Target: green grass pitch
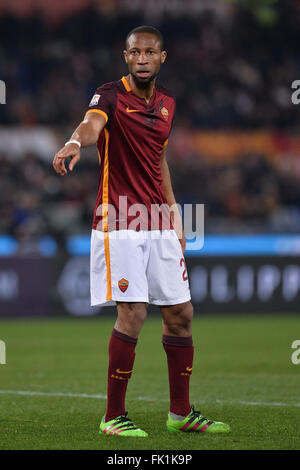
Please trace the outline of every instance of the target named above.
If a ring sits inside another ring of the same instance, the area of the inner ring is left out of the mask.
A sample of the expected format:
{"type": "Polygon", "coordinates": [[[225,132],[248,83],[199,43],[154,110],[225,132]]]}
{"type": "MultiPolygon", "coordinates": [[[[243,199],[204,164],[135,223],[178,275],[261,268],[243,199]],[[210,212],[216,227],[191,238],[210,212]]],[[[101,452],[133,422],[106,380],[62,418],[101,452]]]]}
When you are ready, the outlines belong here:
{"type": "Polygon", "coordinates": [[[157,316],[148,316],[137,344],[135,367],[128,388],[126,405],[131,419],[150,434],[146,439],[107,437],[98,435],[98,426],[105,409],[108,340],[115,318],[60,319],[46,320],[0,321],[0,339],[6,342],[6,365],[0,365],[0,449],[110,449],[114,450],[151,449],[159,450],[224,449],[300,449],[300,366],[291,362],[291,343],[300,337],[300,322],[297,316],[201,316],[197,314],[194,319],[193,336],[195,351],[194,369],[191,379],[191,403],[210,419],[223,420],[231,425],[232,432],[227,435],[169,433],[165,426],[168,407],[168,386],[166,356],[161,343],[161,319],[157,316]]]}

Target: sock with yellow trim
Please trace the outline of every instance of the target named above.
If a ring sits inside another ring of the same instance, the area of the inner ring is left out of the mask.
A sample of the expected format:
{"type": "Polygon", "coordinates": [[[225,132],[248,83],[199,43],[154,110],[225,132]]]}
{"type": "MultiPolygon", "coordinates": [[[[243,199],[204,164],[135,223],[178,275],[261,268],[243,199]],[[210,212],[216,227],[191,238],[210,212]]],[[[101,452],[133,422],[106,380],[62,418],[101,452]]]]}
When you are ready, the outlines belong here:
{"type": "Polygon", "coordinates": [[[162,338],[162,342],[167,356],[169,377],[170,403],[170,412],[176,414],[174,415],[186,416],[190,413],[191,409],[189,398],[189,389],[190,377],[192,372],[194,349],[192,340],[192,336],[188,337],[182,337],[163,335],[162,338]]]}
{"type": "Polygon", "coordinates": [[[107,396],[107,407],[105,417],[106,422],[125,414],[125,399],[128,381],[131,376],[133,368],[135,356],[135,349],[137,341],[138,340],[120,332],[114,328],[111,335],[109,343],[109,362],[108,373],[107,396]]]}

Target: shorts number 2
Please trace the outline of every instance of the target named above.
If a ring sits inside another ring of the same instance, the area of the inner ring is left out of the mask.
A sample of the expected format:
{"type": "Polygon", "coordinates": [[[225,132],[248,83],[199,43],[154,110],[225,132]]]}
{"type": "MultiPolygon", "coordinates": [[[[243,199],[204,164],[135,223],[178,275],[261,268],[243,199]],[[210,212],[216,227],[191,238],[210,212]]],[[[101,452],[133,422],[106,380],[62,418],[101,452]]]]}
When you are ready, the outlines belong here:
{"type": "Polygon", "coordinates": [[[180,267],[182,267],[183,265],[184,269],[182,275],[184,281],[187,281],[188,279],[186,268],[185,262],[184,258],[181,258],[180,263],[180,267]]]}

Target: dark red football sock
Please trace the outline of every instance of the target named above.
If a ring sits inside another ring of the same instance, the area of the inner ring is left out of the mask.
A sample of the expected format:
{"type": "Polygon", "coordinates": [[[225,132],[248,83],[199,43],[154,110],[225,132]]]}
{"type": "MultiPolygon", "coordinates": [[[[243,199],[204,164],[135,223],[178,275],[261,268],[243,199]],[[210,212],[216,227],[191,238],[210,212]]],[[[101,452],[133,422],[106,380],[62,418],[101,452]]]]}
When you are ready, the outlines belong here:
{"type": "Polygon", "coordinates": [[[128,381],[131,376],[135,357],[135,349],[137,340],[114,329],[113,328],[109,343],[109,361],[108,374],[107,397],[107,408],[105,416],[105,420],[106,422],[119,416],[125,414],[125,398],[128,381]]]}
{"type": "Polygon", "coordinates": [[[191,408],[189,398],[189,389],[190,377],[192,372],[194,349],[192,340],[192,336],[188,337],[182,337],[163,335],[162,338],[162,343],[167,355],[169,378],[170,400],[170,411],[175,414],[185,416],[190,413],[191,408]]]}

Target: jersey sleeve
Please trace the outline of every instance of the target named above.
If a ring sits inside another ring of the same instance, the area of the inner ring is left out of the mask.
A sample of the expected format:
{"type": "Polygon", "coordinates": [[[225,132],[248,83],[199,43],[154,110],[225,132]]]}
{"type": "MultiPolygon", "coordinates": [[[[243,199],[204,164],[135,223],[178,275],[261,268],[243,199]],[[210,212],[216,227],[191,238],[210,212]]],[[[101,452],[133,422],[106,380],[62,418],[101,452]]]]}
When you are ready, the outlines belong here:
{"type": "Polygon", "coordinates": [[[95,92],[89,104],[89,107],[85,114],[93,113],[97,113],[103,115],[107,123],[111,118],[113,113],[115,100],[115,90],[110,84],[106,84],[99,87],[95,92]]]}
{"type": "Polygon", "coordinates": [[[171,121],[171,125],[168,137],[164,142],[163,145],[163,147],[167,147],[167,146],[169,142],[169,138],[173,127],[175,115],[176,109],[176,100],[177,99],[173,98],[173,105],[171,121]]]}

